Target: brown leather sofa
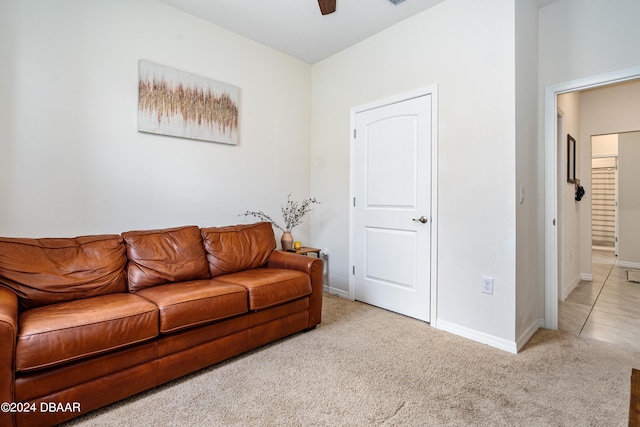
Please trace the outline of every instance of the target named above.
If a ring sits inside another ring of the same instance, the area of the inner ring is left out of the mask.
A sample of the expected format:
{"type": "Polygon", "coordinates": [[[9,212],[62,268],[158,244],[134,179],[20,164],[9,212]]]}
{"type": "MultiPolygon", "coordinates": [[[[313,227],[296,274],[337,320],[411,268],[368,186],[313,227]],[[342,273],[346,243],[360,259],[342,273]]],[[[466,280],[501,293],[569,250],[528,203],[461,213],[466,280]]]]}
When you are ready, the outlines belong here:
{"type": "Polygon", "coordinates": [[[277,251],[272,226],[264,223],[214,228],[184,227],[72,238],[0,238],[0,426],[44,426],[57,424],[296,332],[312,329],[321,321],[323,264],[320,259],[277,251]]]}

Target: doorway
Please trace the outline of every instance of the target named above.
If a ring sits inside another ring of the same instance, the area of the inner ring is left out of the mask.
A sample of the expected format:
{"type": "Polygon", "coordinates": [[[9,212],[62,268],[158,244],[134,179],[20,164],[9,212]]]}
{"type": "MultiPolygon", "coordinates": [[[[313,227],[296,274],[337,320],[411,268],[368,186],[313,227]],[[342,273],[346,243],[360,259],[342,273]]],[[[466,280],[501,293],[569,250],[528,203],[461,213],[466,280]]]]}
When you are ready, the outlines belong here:
{"type": "Polygon", "coordinates": [[[558,245],[559,233],[557,224],[558,218],[558,204],[557,179],[559,168],[557,150],[558,143],[557,136],[557,98],[560,94],[573,92],[615,84],[640,78],[640,67],[633,68],[607,74],[550,86],[545,89],[545,104],[544,109],[545,119],[545,169],[554,173],[545,173],[545,272],[544,327],[551,329],[558,329],[558,276],[559,262],[558,245]]]}
{"type": "Polygon", "coordinates": [[[434,205],[435,179],[435,89],[430,88],[352,109],[352,133],[351,168],[352,172],[351,229],[351,257],[352,273],[350,283],[350,294],[353,299],[428,322],[435,318],[435,250],[436,210],[434,205]]]}

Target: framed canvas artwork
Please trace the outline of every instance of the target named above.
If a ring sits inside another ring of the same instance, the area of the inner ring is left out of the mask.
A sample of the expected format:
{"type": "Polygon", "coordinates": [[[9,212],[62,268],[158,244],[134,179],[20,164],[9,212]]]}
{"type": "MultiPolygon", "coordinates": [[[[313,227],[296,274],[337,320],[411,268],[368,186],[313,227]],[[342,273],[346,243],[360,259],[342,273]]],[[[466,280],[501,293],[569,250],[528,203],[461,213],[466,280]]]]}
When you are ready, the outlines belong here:
{"type": "Polygon", "coordinates": [[[138,107],[138,131],[191,139],[237,145],[238,141],[238,107],[239,89],[234,86],[199,76],[141,59],[139,63],[138,107]]]}

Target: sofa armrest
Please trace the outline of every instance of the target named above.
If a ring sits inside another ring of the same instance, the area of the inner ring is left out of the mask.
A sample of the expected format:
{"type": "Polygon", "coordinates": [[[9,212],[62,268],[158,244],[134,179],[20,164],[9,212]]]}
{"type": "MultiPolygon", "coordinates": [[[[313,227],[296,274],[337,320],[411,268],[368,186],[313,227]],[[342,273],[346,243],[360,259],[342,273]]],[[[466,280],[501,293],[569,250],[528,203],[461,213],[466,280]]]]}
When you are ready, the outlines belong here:
{"type": "Polygon", "coordinates": [[[292,269],[304,272],[310,276],[312,288],[312,293],[310,297],[310,305],[309,309],[310,313],[308,328],[312,328],[321,322],[323,290],[323,275],[324,265],[321,259],[298,254],[281,251],[272,251],[269,257],[267,264],[267,268],[279,268],[292,269]]]}
{"type": "MultiPolygon", "coordinates": [[[[14,402],[15,353],[18,324],[18,299],[16,294],[11,290],[0,285],[0,402],[14,402]]],[[[0,425],[13,425],[13,415],[9,412],[0,412],[0,425]]]]}

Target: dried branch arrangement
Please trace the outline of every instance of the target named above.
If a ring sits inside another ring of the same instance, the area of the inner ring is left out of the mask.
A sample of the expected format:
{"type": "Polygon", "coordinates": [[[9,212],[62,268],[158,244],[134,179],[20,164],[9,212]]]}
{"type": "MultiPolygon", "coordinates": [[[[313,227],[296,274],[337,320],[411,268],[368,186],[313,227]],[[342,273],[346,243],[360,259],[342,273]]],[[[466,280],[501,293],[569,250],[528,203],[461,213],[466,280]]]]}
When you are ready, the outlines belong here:
{"type": "Polygon", "coordinates": [[[284,227],[281,226],[270,216],[261,211],[247,211],[240,216],[253,216],[263,221],[270,222],[275,227],[284,232],[290,232],[295,227],[301,224],[303,219],[306,214],[312,211],[312,205],[322,203],[313,198],[308,198],[299,202],[291,200],[291,194],[289,194],[287,198],[287,203],[281,210],[284,221],[284,227]]]}

